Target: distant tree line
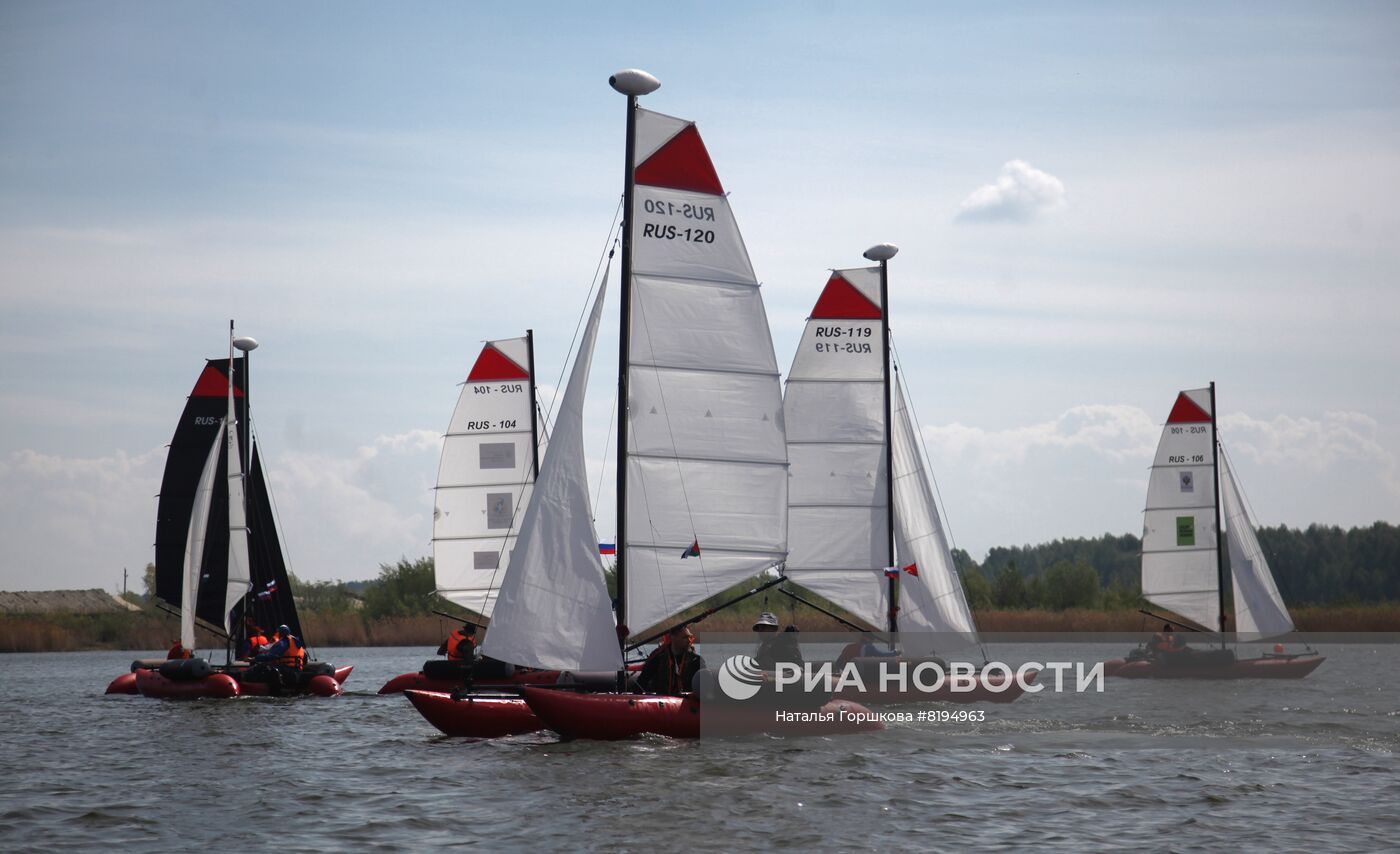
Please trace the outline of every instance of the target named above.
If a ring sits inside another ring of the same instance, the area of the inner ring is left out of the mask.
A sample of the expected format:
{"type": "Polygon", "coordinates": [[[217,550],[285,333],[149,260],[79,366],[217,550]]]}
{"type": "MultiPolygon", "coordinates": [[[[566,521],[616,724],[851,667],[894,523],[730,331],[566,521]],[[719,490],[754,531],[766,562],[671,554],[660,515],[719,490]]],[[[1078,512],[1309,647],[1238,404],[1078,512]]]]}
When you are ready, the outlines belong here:
{"type": "MultiPolygon", "coordinates": [[[[994,547],[980,564],[959,548],[953,554],[973,610],[1072,609],[1132,610],[1140,606],[1140,539],[1132,534],[1108,534],[1095,538],[1060,539],[1034,546],[994,547]]],[[[1313,525],[1302,531],[1284,526],[1260,528],[1257,534],[1285,602],[1291,605],[1352,605],[1400,601],[1400,526],[1377,522],[1371,526],[1346,530],[1335,526],[1313,525]]],[[[367,620],[430,615],[434,610],[465,616],[468,612],[433,595],[435,583],[432,557],[380,565],[377,578],[366,581],[307,581],[292,577],[293,590],[300,609],[323,614],[357,614],[367,620]]],[[[604,568],[610,591],[615,596],[615,568],[613,564],[604,568]]],[[[147,601],[154,584],[154,567],[146,567],[147,601]]]]}
{"type": "MultiPolygon", "coordinates": [[[[1140,606],[1140,539],[1135,536],[1106,534],[1097,538],[1058,539],[1038,546],[994,547],[980,565],[961,549],[953,553],[973,610],[1038,608],[1052,610],[1076,608],[1126,609],[1140,606]]],[[[1400,601],[1400,526],[1377,522],[1370,526],[1345,530],[1335,526],[1313,525],[1303,530],[1282,526],[1261,528],[1256,533],[1285,602],[1292,605],[1346,605],[1400,601]]]]}

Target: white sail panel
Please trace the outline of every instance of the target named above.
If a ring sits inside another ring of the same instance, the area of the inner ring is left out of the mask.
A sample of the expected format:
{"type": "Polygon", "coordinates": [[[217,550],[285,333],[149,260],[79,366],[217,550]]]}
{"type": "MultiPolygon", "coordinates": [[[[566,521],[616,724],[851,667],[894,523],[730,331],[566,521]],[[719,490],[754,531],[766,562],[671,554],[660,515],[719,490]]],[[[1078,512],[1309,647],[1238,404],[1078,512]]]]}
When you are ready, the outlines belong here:
{"type": "Polygon", "coordinates": [[[857,382],[811,382],[795,380],[790,377],[787,384],[784,402],[784,424],[790,451],[798,445],[807,443],[862,444],[884,445],[882,412],[884,403],[882,383],[877,381],[857,382]]]}
{"type": "Polygon", "coordinates": [[[1181,391],[1166,421],[1149,478],[1148,498],[1144,516],[1142,584],[1144,599],[1212,630],[1218,630],[1220,617],[1213,453],[1214,437],[1209,389],[1181,391]]]}
{"type": "Polygon", "coordinates": [[[776,375],[778,366],[770,345],[766,350],[754,342],[769,340],[769,329],[759,288],[753,284],[729,284],[637,275],[633,277],[631,332],[628,355],[634,364],[679,367],[725,372],[776,375]]]}
{"type": "Polygon", "coordinates": [[[901,383],[896,379],[894,386],[894,419],[892,423],[892,453],[895,521],[899,574],[899,600],[898,623],[903,651],[909,655],[933,655],[936,646],[944,651],[974,644],[977,640],[975,624],[941,522],[901,383]]]}
{"type": "Polygon", "coordinates": [[[230,380],[225,434],[227,438],[227,458],[226,475],[228,498],[229,548],[224,612],[224,628],[228,634],[232,635],[231,610],[251,590],[251,574],[244,484],[231,372],[230,380]]]}
{"type": "Polygon", "coordinates": [[[1226,533],[1234,591],[1235,631],[1241,635],[1263,639],[1293,631],[1294,625],[1278,591],[1267,561],[1259,544],[1238,483],[1226,456],[1220,456],[1222,483],[1222,511],[1225,517],[1226,533]]]}
{"type": "Polygon", "coordinates": [[[761,463],[783,458],[785,444],[781,421],[774,412],[770,417],[753,418],[752,400],[761,398],[772,385],[771,376],[655,369],[651,371],[635,371],[630,391],[632,403],[630,446],[635,454],[669,456],[675,447],[684,447],[692,457],[704,459],[750,459],[761,463]]]}
{"type": "MultiPolygon", "coordinates": [[[[654,547],[679,553],[698,539],[703,557],[726,551],[736,551],[753,555],[755,559],[773,566],[783,555],[774,553],[774,532],[785,528],[786,480],[773,477],[774,470],[785,474],[782,464],[737,464],[733,462],[636,456],[629,457],[628,508],[628,542],[632,547],[654,547]]],[[[709,572],[709,561],[691,559],[685,561],[686,573],[709,572]]],[[[649,623],[637,621],[638,631],[667,615],[662,613],[649,623]]],[[[714,593],[746,576],[722,582],[714,593]]]]}
{"type": "Polygon", "coordinates": [[[527,341],[524,337],[486,342],[463,386],[445,438],[435,492],[433,544],[437,593],[444,598],[484,616],[491,616],[496,590],[505,572],[534,479],[534,452],[531,424],[533,404],[527,341]]]}
{"type": "Polygon", "coordinates": [[[594,304],[557,415],[551,441],[520,526],[518,539],[511,555],[512,570],[502,579],[491,623],[482,646],[484,654],[513,664],[559,670],[617,670],[624,666],[599,555],[586,470],[583,423],[586,388],[606,287],[606,277],[594,304]]]}
{"type": "Polygon", "coordinates": [[[211,505],[216,476],[219,453],[224,443],[224,432],[227,422],[221,419],[219,427],[214,437],[195,492],[185,550],[181,600],[180,641],[185,650],[195,649],[195,616],[211,505]]]}
{"type": "Polygon", "coordinates": [[[789,528],[790,554],[784,571],[790,578],[878,628],[888,624],[888,584],[883,572],[890,555],[884,434],[884,366],[878,269],[834,270],[812,310],[789,373],[783,407],[790,462],[789,528]]]}
{"type": "Polygon", "coordinates": [[[628,623],[639,631],[782,560],[787,550],[786,448],[782,438],[781,388],[763,303],[738,226],[694,124],[638,109],[634,205],[628,213],[632,251],[629,346],[626,542],[618,544],[625,575],[628,623]],[[680,553],[698,541],[701,556],[681,560],[680,553]]]}
{"type": "Polygon", "coordinates": [[[790,470],[802,473],[789,479],[789,507],[814,507],[857,508],[863,511],[866,518],[873,518],[872,508],[883,505],[885,497],[884,480],[880,473],[883,469],[884,454],[882,444],[794,443],[789,446],[790,470]]]}

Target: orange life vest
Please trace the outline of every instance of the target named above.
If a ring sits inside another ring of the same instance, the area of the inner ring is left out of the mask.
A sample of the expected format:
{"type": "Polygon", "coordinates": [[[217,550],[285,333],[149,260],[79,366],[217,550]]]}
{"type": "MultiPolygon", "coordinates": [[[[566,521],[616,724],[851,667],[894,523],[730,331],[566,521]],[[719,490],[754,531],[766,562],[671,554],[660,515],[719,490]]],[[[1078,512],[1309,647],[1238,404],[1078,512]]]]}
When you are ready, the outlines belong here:
{"type": "Polygon", "coordinates": [[[294,635],[288,634],[286,638],[288,644],[287,648],[277,662],[279,665],[300,668],[305,658],[305,650],[298,642],[294,635]]]}
{"type": "Polygon", "coordinates": [[[449,660],[471,660],[475,644],[473,639],[458,629],[453,632],[447,643],[447,656],[449,660]]]}

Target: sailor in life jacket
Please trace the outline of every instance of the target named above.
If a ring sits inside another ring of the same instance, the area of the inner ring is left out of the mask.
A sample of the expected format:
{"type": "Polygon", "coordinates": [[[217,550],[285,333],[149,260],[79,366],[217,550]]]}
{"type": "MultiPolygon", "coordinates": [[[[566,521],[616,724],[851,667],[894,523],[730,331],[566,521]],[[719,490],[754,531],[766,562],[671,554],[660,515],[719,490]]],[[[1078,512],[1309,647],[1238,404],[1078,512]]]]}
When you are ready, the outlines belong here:
{"type": "Polygon", "coordinates": [[[287,624],[278,627],[275,637],[276,639],[272,644],[264,646],[260,654],[255,657],[255,661],[264,662],[270,662],[285,667],[300,668],[304,661],[306,653],[304,648],[299,639],[292,634],[287,624]]]}
{"type": "Polygon", "coordinates": [[[250,658],[258,653],[262,647],[270,643],[269,639],[263,635],[262,630],[251,619],[246,622],[245,640],[241,647],[241,657],[250,658]]]}
{"type": "Polygon", "coordinates": [[[192,657],[193,653],[191,650],[184,648],[179,639],[175,639],[167,654],[167,660],[176,659],[187,659],[192,657]]]}
{"type": "Polygon", "coordinates": [[[445,654],[449,660],[466,661],[473,661],[475,649],[475,625],[465,622],[462,627],[456,629],[438,649],[438,654],[445,654]]]}
{"type": "Polygon", "coordinates": [[[1151,652],[1158,654],[1170,654],[1183,651],[1186,647],[1176,636],[1170,624],[1164,624],[1162,630],[1154,635],[1151,646],[1151,652]]]}
{"type": "Polygon", "coordinates": [[[638,676],[638,681],[644,691],[648,693],[675,696],[693,691],[696,674],[707,667],[704,659],[694,651],[694,633],[687,627],[683,626],[671,631],[666,642],[650,655],[638,676]]]}

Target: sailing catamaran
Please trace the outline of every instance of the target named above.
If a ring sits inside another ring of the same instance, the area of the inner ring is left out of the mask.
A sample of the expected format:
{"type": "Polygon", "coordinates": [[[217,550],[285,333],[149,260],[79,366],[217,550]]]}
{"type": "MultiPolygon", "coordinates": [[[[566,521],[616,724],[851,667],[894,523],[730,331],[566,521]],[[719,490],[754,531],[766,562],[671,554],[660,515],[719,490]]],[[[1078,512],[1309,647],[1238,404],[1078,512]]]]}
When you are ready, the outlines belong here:
{"type": "MultiPolygon", "coordinates": [[[[639,108],[636,100],[661,85],[647,73],[628,69],[609,78],[612,87],[628,97],[621,268],[617,497],[617,601],[611,602],[600,568],[583,458],[582,402],[603,299],[600,291],[574,365],[547,455],[523,521],[482,650],[493,658],[542,669],[615,672],[620,688],[625,682],[623,652],[654,638],[677,613],[749,577],[775,568],[786,556],[787,465],[779,377],[759,288],[723,187],[694,123],[639,108]]],[[[566,737],[612,738],[648,732],[683,737],[699,735],[699,698],[613,693],[584,693],[525,686],[523,699],[546,726],[566,737]]],[[[843,719],[817,728],[832,733],[879,726],[843,719]]],[[[758,729],[773,726],[771,710],[750,722],[758,729]]]]}
{"type": "Polygon", "coordinates": [[[226,640],[225,664],[213,666],[204,658],[138,661],[126,677],[140,694],[161,697],[226,696],[299,693],[338,694],[351,669],[309,660],[299,667],[276,667],[234,658],[255,628],[270,630],[285,624],[297,638],[303,638],[259,451],[249,415],[248,354],[259,345],[251,338],[235,338],[231,321],[228,358],[208,360],[189,397],[169,448],[159,499],[155,550],[155,599],[180,616],[180,646],[194,650],[196,623],[226,640]]]}
{"type": "MultiPolygon", "coordinates": [[[[790,471],[788,578],[848,611],[872,628],[897,636],[904,655],[920,660],[978,644],[977,632],[936,506],[904,388],[892,367],[888,319],[888,262],[899,251],[893,244],[879,244],[863,254],[879,266],[833,270],[812,311],[788,376],[784,410],[790,471]]],[[[980,678],[976,690],[953,692],[946,686],[935,694],[916,691],[862,692],[851,697],[867,702],[943,700],[1011,702],[1024,691],[1015,681],[991,675],[980,678]]],[[[857,657],[857,667],[873,670],[889,657],[857,657]]],[[[866,677],[866,685],[879,685],[879,679],[866,677]]]]}
{"type": "Polygon", "coordinates": [[[1326,660],[1313,652],[1283,655],[1281,648],[1257,658],[1239,659],[1226,645],[1227,620],[1226,587],[1233,581],[1236,640],[1264,640],[1291,632],[1294,627],[1256,537],[1241,490],[1216,431],[1215,384],[1208,388],[1180,391],[1165,425],[1150,474],[1142,544],[1142,597],[1180,619],[1145,614],[1193,630],[1203,630],[1221,642],[1217,650],[1163,645],[1162,649],[1139,648],[1125,660],[1106,661],[1105,673],[1130,678],[1302,678],[1326,660]]]}
{"type": "MultiPolygon", "coordinates": [[[[523,337],[486,341],[468,373],[445,435],[435,491],[433,543],[437,595],[478,615],[472,622],[484,627],[493,615],[497,592],[508,570],[524,506],[528,503],[544,449],[538,415],[532,330],[523,337]]],[[[419,672],[401,674],[384,683],[380,695],[408,690],[447,692],[462,688],[470,675],[473,686],[493,686],[555,681],[558,672],[481,672],[465,662],[438,659],[426,661],[419,672]]]]}

